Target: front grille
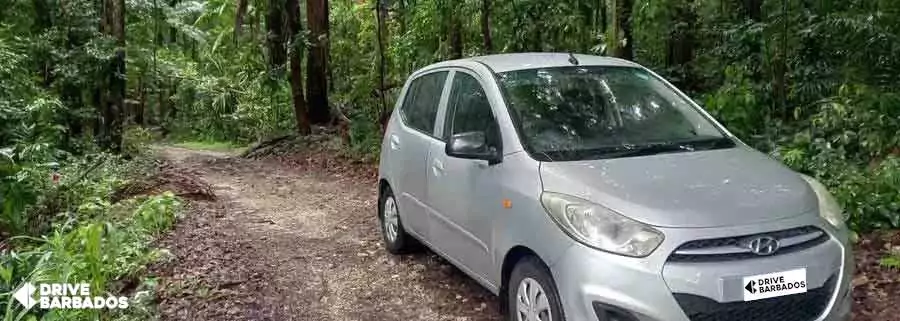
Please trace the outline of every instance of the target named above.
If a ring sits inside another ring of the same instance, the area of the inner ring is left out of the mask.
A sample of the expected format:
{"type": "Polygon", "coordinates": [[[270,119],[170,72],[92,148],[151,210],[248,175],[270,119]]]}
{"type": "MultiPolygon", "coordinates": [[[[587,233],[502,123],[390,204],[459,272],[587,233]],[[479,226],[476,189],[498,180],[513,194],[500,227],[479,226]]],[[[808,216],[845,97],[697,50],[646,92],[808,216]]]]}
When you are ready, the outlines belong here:
{"type": "Polygon", "coordinates": [[[669,262],[700,262],[741,260],[761,257],[742,245],[742,241],[756,237],[767,236],[777,239],[782,245],[775,253],[768,256],[782,255],[806,249],[823,243],[829,239],[829,235],[817,227],[809,226],[802,227],[766,233],[690,241],[678,247],[669,258],[669,262]]]}
{"type": "Polygon", "coordinates": [[[821,287],[804,293],[746,302],[740,302],[720,303],[705,297],[681,293],[674,293],[674,297],[684,312],[691,321],[810,321],[814,320],[824,313],[834,290],[837,276],[833,276],[821,287]]]}

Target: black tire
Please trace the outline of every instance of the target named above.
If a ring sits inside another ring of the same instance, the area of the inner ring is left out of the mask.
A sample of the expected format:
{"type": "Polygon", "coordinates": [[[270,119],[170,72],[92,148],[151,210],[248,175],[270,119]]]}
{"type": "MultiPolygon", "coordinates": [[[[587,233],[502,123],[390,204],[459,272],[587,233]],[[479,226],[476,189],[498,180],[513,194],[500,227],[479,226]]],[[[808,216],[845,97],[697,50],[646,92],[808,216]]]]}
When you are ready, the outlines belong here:
{"type": "Polygon", "coordinates": [[[566,321],[565,316],[563,311],[559,294],[551,273],[544,263],[539,258],[532,256],[526,256],[518,262],[511,273],[509,281],[506,300],[507,308],[506,320],[513,321],[520,321],[517,305],[517,300],[518,290],[523,280],[528,279],[534,280],[539,284],[546,296],[550,309],[550,319],[553,321],[566,321]]]}
{"type": "Polygon", "coordinates": [[[379,197],[378,208],[378,214],[382,238],[387,251],[392,254],[400,254],[409,253],[415,250],[416,242],[405,230],[402,221],[399,216],[399,206],[390,187],[386,186],[379,197]],[[397,213],[396,222],[396,236],[392,241],[388,234],[387,226],[385,223],[385,205],[389,200],[393,201],[397,213]]]}

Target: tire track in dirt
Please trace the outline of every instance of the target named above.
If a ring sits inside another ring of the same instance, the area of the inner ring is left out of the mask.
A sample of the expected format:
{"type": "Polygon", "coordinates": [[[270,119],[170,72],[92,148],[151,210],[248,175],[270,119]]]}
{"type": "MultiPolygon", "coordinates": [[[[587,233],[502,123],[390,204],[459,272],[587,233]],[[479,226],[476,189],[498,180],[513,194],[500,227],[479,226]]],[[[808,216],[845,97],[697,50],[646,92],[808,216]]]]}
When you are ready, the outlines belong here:
{"type": "Polygon", "coordinates": [[[171,246],[175,258],[162,269],[164,293],[170,293],[177,283],[198,278],[212,290],[201,293],[195,289],[184,290],[162,300],[160,306],[164,319],[269,320],[498,320],[497,299],[458,270],[430,252],[398,257],[386,253],[382,247],[375,211],[376,205],[374,181],[360,182],[352,177],[303,171],[272,161],[248,160],[232,157],[225,153],[205,152],[172,147],[163,147],[158,150],[163,158],[201,174],[217,193],[218,201],[195,206],[164,244],[171,246]],[[242,275],[237,282],[224,280],[229,273],[242,275]]]}

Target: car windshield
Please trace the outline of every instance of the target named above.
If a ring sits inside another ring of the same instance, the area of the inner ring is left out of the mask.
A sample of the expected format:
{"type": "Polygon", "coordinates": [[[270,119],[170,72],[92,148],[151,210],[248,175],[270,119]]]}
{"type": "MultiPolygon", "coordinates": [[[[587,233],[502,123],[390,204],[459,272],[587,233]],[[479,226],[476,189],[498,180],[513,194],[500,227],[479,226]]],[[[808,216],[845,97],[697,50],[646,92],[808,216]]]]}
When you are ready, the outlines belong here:
{"type": "Polygon", "coordinates": [[[630,67],[574,66],[520,70],[500,73],[498,79],[521,139],[527,151],[534,157],[542,161],[562,161],[634,156],[660,153],[731,147],[735,144],[685,99],[657,77],[642,69],[630,67]]]}

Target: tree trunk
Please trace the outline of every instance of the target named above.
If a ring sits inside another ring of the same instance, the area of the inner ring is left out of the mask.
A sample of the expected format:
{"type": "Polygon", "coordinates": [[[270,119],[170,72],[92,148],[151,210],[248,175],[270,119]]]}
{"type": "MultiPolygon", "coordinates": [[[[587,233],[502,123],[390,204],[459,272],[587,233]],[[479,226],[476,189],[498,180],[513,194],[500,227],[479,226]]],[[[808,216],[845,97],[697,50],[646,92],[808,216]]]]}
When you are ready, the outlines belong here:
{"type": "Polygon", "coordinates": [[[237,0],[234,26],[233,33],[234,43],[236,44],[242,32],[242,29],[248,5],[248,0],[237,0]]]}
{"type": "MultiPolygon", "coordinates": [[[[749,20],[754,23],[758,23],[762,21],[762,0],[738,0],[741,10],[741,16],[742,20],[749,20]]],[[[749,46],[750,55],[755,58],[761,53],[761,39],[754,39],[749,46]]]]}
{"type": "Polygon", "coordinates": [[[145,123],[144,117],[144,113],[146,102],[145,89],[144,72],[142,71],[138,78],[138,83],[137,87],[138,93],[138,102],[137,107],[135,111],[135,116],[134,120],[136,124],[143,126],[145,123]]]}
{"type": "Polygon", "coordinates": [[[755,22],[758,22],[762,20],[762,0],[738,0],[743,10],[743,13],[746,17],[755,22]]]}
{"type": "Polygon", "coordinates": [[[101,27],[102,31],[116,39],[117,48],[108,68],[106,78],[106,93],[101,100],[102,110],[102,122],[100,140],[100,146],[116,152],[121,152],[122,136],[122,121],[121,116],[124,106],[126,83],[125,21],[125,5],[124,0],[105,0],[104,17],[104,23],[101,27]]]}
{"type": "MultiPolygon", "coordinates": [[[[39,35],[53,27],[53,18],[54,14],[52,5],[46,0],[33,0],[33,4],[35,11],[34,27],[35,33],[39,35]]],[[[39,59],[38,59],[41,77],[42,79],[42,86],[46,88],[50,87],[53,81],[53,75],[52,70],[54,69],[52,55],[49,50],[39,50],[39,59]]]]}
{"type": "MultiPolygon", "coordinates": [[[[96,110],[97,117],[92,117],[90,125],[92,129],[95,137],[96,137],[98,144],[102,146],[105,133],[103,123],[103,111],[105,107],[105,83],[99,83],[92,90],[91,101],[96,110]]],[[[105,16],[102,19],[105,25],[105,16]]],[[[102,1],[105,8],[105,1],[102,1]]]]}
{"type": "Polygon", "coordinates": [[[682,89],[689,90],[693,89],[692,79],[689,64],[693,60],[694,36],[694,26],[697,19],[696,14],[689,3],[679,3],[674,9],[669,38],[667,42],[666,66],[674,70],[673,84],[682,89]]]}
{"type": "MultiPolygon", "coordinates": [[[[304,96],[303,87],[302,62],[302,50],[299,50],[299,45],[292,40],[290,54],[290,77],[291,91],[298,134],[307,136],[310,132],[310,124],[308,116],[307,103],[304,96]]],[[[295,37],[300,31],[301,26],[300,19],[300,9],[298,0],[287,0],[286,7],[287,15],[287,33],[291,39],[296,39],[295,37]]]]}
{"type": "Polygon", "coordinates": [[[309,41],[307,67],[307,96],[309,104],[309,120],[316,124],[328,124],[331,120],[331,115],[328,103],[327,50],[329,42],[328,35],[329,31],[328,6],[327,0],[306,0],[307,19],[310,38],[309,41]]]}
{"type": "Polygon", "coordinates": [[[613,0],[615,4],[613,16],[613,33],[610,44],[612,48],[613,55],[623,59],[630,60],[634,59],[633,47],[632,18],[631,14],[633,6],[633,0],[613,0]]]}
{"type": "MultiPolygon", "coordinates": [[[[177,37],[178,31],[179,30],[174,27],[170,27],[169,30],[169,36],[167,40],[167,44],[176,43],[177,43],[177,37]]],[[[168,4],[170,9],[174,11],[177,5],[180,0],[170,0],[168,4]]]]}
{"type": "Polygon", "coordinates": [[[600,29],[599,29],[601,33],[606,33],[607,31],[607,9],[606,0],[599,0],[597,4],[599,12],[598,14],[599,18],[599,25],[600,29]]]}
{"type": "MultiPolygon", "coordinates": [[[[512,23],[513,27],[512,33],[515,38],[518,38],[518,34],[523,33],[527,34],[527,31],[523,31],[524,22],[523,15],[521,12],[521,5],[517,4],[517,1],[510,1],[509,3],[512,9],[511,11],[513,14],[514,18],[512,23]]],[[[522,51],[526,46],[525,42],[519,41],[511,41],[510,45],[514,51],[522,51]]]]}
{"type": "MultiPolygon", "coordinates": [[[[746,41],[746,45],[742,48],[746,50],[737,51],[737,55],[732,58],[745,64],[748,68],[748,76],[750,83],[759,84],[766,82],[763,75],[763,46],[764,39],[757,34],[746,41]]],[[[739,23],[749,22],[755,24],[762,22],[762,8],[763,0],[737,0],[738,16],[739,23]]],[[[772,105],[767,109],[761,109],[763,114],[772,115],[772,105]]]]}
{"type": "MultiPolygon", "coordinates": [[[[527,28],[533,30],[533,35],[531,35],[531,41],[529,45],[529,51],[535,51],[540,52],[544,51],[544,45],[547,43],[544,39],[543,30],[543,26],[530,23],[527,28]]],[[[542,21],[541,11],[545,9],[532,3],[527,5],[527,9],[528,19],[527,21],[542,21]]]]}
{"type": "Polygon", "coordinates": [[[463,57],[463,44],[461,28],[461,23],[455,9],[460,3],[454,0],[448,1],[451,5],[444,8],[449,15],[449,37],[450,59],[459,59],[463,57]]]}
{"type": "MultiPolygon", "coordinates": [[[[64,146],[70,146],[74,137],[80,137],[83,131],[84,125],[81,118],[77,116],[77,113],[72,110],[68,110],[65,114],[68,131],[67,135],[63,135],[64,146]]],[[[63,82],[61,90],[61,99],[65,106],[83,106],[82,89],[80,88],[72,82],[63,82]]]]}
{"type": "Polygon", "coordinates": [[[251,16],[250,17],[251,21],[249,22],[251,35],[251,39],[256,40],[260,25],[261,20],[259,15],[260,11],[259,9],[253,11],[253,15],[251,16]]]}
{"type": "Polygon", "coordinates": [[[399,34],[404,35],[407,30],[407,14],[408,16],[407,1],[409,0],[397,0],[398,5],[397,14],[399,26],[399,34]]]}
{"type": "Polygon", "coordinates": [[[775,53],[773,59],[773,77],[772,81],[773,93],[773,98],[776,110],[773,115],[780,115],[784,119],[789,119],[789,113],[787,107],[787,81],[786,77],[787,69],[788,40],[787,39],[789,19],[788,12],[788,5],[787,0],[782,0],[781,16],[782,24],[782,28],[778,42],[775,49],[775,53]]]}
{"type": "Polygon", "coordinates": [[[588,0],[580,0],[578,1],[580,12],[580,17],[582,20],[581,26],[577,29],[580,37],[578,46],[581,53],[588,53],[593,44],[594,22],[596,20],[594,16],[596,11],[588,0]]]}
{"type": "Polygon", "coordinates": [[[390,113],[387,106],[385,94],[387,60],[386,60],[384,39],[386,32],[386,24],[387,10],[386,5],[382,2],[385,0],[376,0],[377,40],[379,55],[379,84],[378,93],[381,104],[381,111],[379,121],[383,133],[385,132],[390,113]]]}
{"type": "Polygon", "coordinates": [[[493,46],[491,32],[490,12],[491,12],[491,0],[482,0],[481,17],[481,28],[483,40],[484,52],[489,54],[493,52],[493,46]]]}
{"type": "MultiPolygon", "coordinates": [[[[169,101],[168,115],[167,118],[175,119],[178,115],[178,105],[169,101]]],[[[170,97],[174,95],[178,93],[178,81],[172,81],[167,94],[166,98],[168,101],[170,97]]]]}
{"type": "Polygon", "coordinates": [[[269,6],[266,19],[267,37],[267,43],[269,54],[269,61],[270,69],[277,70],[285,64],[286,58],[286,53],[283,15],[284,9],[284,0],[269,0],[269,6]]]}
{"type": "Polygon", "coordinates": [[[158,109],[156,114],[157,118],[157,122],[161,124],[165,124],[165,120],[169,115],[168,97],[167,93],[167,88],[165,88],[165,83],[161,81],[157,81],[157,109],[158,109]]]}

